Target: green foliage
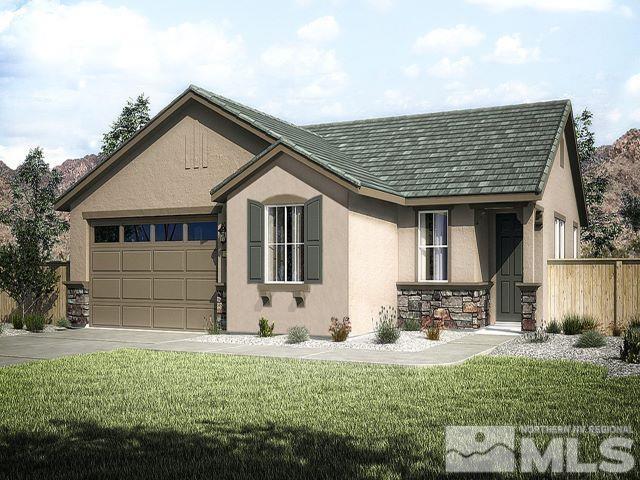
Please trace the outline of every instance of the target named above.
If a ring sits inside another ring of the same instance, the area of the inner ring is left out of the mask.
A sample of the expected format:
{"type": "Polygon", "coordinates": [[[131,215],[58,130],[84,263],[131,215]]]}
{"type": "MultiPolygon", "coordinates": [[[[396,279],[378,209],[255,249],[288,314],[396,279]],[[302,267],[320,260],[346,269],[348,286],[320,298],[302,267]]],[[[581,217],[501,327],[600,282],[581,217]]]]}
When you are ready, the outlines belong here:
{"type": "Polygon", "coordinates": [[[105,158],[110,155],[150,121],[149,108],[149,98],[144,96],[144,94],[140,94],[135,100],[129,99],[119,116],[112,124],[110,130],[103,135],[103,140],[100,155],[105,158]]]}
{"type": "Polygon", "coordinates": [[[217,319],[212,319],[214,318],[210,315],[208,318],[204,316],[205,326],[206,330],[209,335],[217,335],[221,333],[222,331],[221,325],[217,319]]]}
{"type": "Polygon", "coordinates": [[[565,335],[576,335],[588,330],[595,330],[597,326],[597,322],[593,317],[574,314],[566,314],[562,320],[562,330],[565,335]]]}
{"type": "Polygon", "coordinates": [[[524,334],[524,338],[525,342],[530,343],[543,343],[548,341],[550,337],[548,333],[542,328],[539,328],[532,332],[528,332],[524,334]]]}
{"type": "Polygon", "coordinates": [[[52,259],[52,251],[61,234],[68,229],[68,223],[54,211],[53,206],[61,181],[60,173],[50,169],[44,159],[42,150],[38,147],[30,150],[25,160],[18,168],[10,181],[11,199],[9,206],[0,212],[0,224],[4,224],[11,230],[12,238],[11,242],[0,245],[0,290],[4,290],[17,304],[22,313],[45,313],[54,300],[57,278],[56,270],[45,263],[52,259]]]}
{"type": "Polygon", "coordinates": [[[259,329],[258,336],[261,337],[272,337],[275,324],[276,323],[271,323],[271,325],[270,326],[268,321],[265,317],[261,317],[259,321],[259,329]]]}
{"type": "Polygon", "coordinates": [[[31,332],[39,332],[43,330],[46,320],[44,316],[39,314],[29,314],[24,317],[24,321],[26,329],[31,332]]]}
{"type": "Polygon", "coordinates": [[[309,340],[309,334],[308,329],[304,326],[294,326],[288,330],[287,343],[294,344],[301,343],[309,340]]]}
{"type": "Polygon", "coordinates": [[[560,323],[554,319],[549,322],[549,323],[546,327],[546,332],[550,334],[560,334],[562,329],[560,323]]]}
{"type": "Polygon", "coordinates": [[[622,360],[628,363],[640,363],[640,325],[630,325],[626,330],[623,339],[623,344],[620,349],[620,356],[622,360]]]}
{"type": "Polygon", "coordinates": [[[604,336],[596,330],[587,330],[581,334],[577,341],[574,344],[575,347],[580,348],[597,348],[602,347],[606,345],[606,340],[604,336]]]}
{"type": "Polygon", "coordinates": [[[336,317],[332,317],[330,323],[329,331],[334,342],[345,342],[352,329],[351,324],[349,317],[345,316],[341,321],[336,317]]]}
{"type": "Polygon", "coordinates": [[[581,236],[583,243],[584,253],[588,256],[598,257],[609,256],[613,252],[615,240],[622,230],[615,214],[607,212],[603,209],[604,196],[609,186],[609,177],[601,167],[595,153],[595,144],[594,135],[591,129],[593,113],[585,109],[580,115],[575,118],[576,137],[581,170],[583,179],[584,194],[589,220],[589,224],[581,229],[581,236]]]}
{"type": "Polygon", "coordinates": [[[640,231],[640,196],[627,191],[622,193],[620,213],[623,218],[629,226],[634,232],[640,231]]]}
{"type": "Polygon", "coordinates": [[[71,326],[70,322],[69,321],[66,317],[62,317],[57,320],[56,321],[56,326],[63,328],[70,328],[71,326]]]}
{"type": "Polygon", "coordinates": [[[400,336],[400,330],[397,326],[396,308],[389,306],[388,307],[382,306],[378,315],[378,320],[375,326],[375,334],[377,343],[386,344],[395,343],[400,336]]]}
{"type": "Polygon", "coordinates": [[[15,330],[22,330],[24,325],[24,321],[22,315],[18,314],[12,314],[10,318],[10,322],[15,330]]]}
{"type": "Polygon", "coordinates": [[[409,317],[404,320],[402,327],[404,331],[420,331],[421,329],[421,321],[417,318],[411,317],[409,317]]]}

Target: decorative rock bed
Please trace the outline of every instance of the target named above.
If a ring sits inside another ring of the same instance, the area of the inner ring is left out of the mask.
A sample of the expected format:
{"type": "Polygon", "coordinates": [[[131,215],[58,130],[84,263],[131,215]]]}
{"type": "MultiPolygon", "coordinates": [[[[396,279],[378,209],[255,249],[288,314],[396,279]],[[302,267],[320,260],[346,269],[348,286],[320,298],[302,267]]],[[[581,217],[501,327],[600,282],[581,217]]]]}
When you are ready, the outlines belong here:
{"type": "Polygon", "coordinates": [[[60,328],[52,325],[45,325],[42,332],[30,332],[25,329],[18,330],[14,329],[10,323],[4,323],[1,331],[0,332],[0,336],[9,336],[26,335],[34,333],[50,333],[55,331],[60,330],[60,328]]]}
{"type": "Polygon", "coordinates": [[[254,345],[271,345],[284,346],[292,348],[324,348],[373,350],[405,352],[417,352],[453,341],[473,333],[469,330],[444,330],[439,341],[428,340],[423,332],[410,332],[402,331],[399,340],[394,344],[377,344],[373,333],[351,337],[344,342],[334,342],[329,339],[313,339],[297,344],[287,344],[287,335],[280,335],[264,338],[253,335],[233,334],[207,335],[195,337],[191,341],[201,342],[254,345]]]}
{"type": "Polygon", "coordinates": [[[606,367],[610,376],[617,376],[640,375],[640,364],[631,364],[624,362],[619,358],[622,339],[618,337],[606,337],[607,345],[599,348],[575,348],[574,343],[578,340],[578,335],[571,336],[558,334],[552,334],[547,342],[539,343],[528,343],[523,336],[517,338],[499,346],[489,353],[489,355],[514,356],[526,357],[545,360],[571,360],[590,363],[606,367]]]}

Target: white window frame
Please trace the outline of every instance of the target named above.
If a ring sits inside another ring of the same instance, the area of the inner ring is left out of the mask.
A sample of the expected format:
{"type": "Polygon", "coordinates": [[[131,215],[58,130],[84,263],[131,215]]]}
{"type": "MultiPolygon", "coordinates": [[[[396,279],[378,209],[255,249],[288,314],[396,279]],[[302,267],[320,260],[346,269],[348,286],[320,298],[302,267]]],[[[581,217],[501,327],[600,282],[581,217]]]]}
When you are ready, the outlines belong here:
{"type": "MultiPolygon", "coordinates": [[[[302,236],[304,237],[304,204],[287,204],[279,205],[265,205],[264,213],[265,217],[264,226],[265,243],[264,260],[264,273],[265,283],[270,284],[304,284],[304,279],[288,281],[279,281],[270,279],[269,256],[269,248],[272,246],[284,246],[285,260],[284,258],[285,272],[285,280],[287,276],[286,268],[288,263],[287,245],[300,246],[304,252],[304,242],[287,242],[287,233],[286,208],[296,207],[300,207],[302,211],[302,236]],[[285,208],[284,242],[279,242],[271,243],[269,237],[269,210],[276,208],[285,208]]],[[[297,270],[296,259],[294,256],[294,274],[297,270]]],[[[301,274],[304,278],[304,269],[301,274]]]]}
{"type": "Polygon", "coordinates": [[[573,258],[578,258],[579,254],[579,230],[578,226],[574,225],[573,228],[573,258]]]}
{"type": "Polygon", "coordinates": [[[554,259],[565,259],[565,235],[566,221],[558,217],[554,217],[554,259]]]}
{"type": "Polygon", "coordinates": [[[417,261],[418,282],[423,283],[448,283],[450,275],[449,254],[449,210],[422,210],[418,212],[417,250],[417,261]],[[447,242],[443,245],[426,245],[422,246],[420,239],[422,228],[422,222],[423,214],[444,214],[446,218],[446,234],[447,242]],[[426,267],[421,266],[420,257],[420,250],[442,248],[445,250],[446,266],[446,279],[434,279],[430,280],[426,279],[426,267]]]}

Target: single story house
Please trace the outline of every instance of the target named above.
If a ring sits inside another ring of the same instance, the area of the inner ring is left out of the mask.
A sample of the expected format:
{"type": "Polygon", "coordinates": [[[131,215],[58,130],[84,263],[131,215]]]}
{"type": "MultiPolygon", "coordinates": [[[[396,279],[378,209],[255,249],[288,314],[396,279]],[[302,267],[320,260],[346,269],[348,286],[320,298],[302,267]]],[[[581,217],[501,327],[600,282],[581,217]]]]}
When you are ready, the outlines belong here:
{"type": "Polygon", "coordinates": [[[397,306],[399,318],[431,316],[453,327],[477,327],[500,321],[521,321],[523,330],[532,330],[545,319],[546,259],[579,256],[580,229],[587,221],[571,105],[568,100],[302,126],[298,126],[192,85],[127,142],[58,198],[55,209],[70,212],[70,246],[69,319],[78,325],[173,329],[203,329],[207,318],[217,318],[229,332],[256,332],[259,317],[268,317],[279,334],[296,325],[305,325],[313,335],[327,335],[331,317],[350,317],[355,335],[371,331],[381,306],[397,306]]]}

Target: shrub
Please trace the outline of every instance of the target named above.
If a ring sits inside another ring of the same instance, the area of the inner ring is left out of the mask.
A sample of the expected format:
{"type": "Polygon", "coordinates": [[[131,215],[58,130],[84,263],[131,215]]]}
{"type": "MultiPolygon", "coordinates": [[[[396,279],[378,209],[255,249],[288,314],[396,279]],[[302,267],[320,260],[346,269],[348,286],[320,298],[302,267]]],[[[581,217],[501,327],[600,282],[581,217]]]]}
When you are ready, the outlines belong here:
{"type": "Polygon", "coordinates": [[[288,330],[287,343],[296,344],[304,342],[309,340],[309,334],[308,329],[304,326],[294,326],[288,330]]]}
{"type": "Polygon", "coordinates": [[[15,314],[11,316],[10,321],[11,322],[14,329],[18,330],[22,330],[24,323],[22,316],[18,314],[15,314]]]}
{"type": "Polygon", "coordinates": [[[597,322],[593,317],[574,314],[568,314],[563,317],[562,324],[562,330],[565,335],[576,335],[589,330],[595,330],[597,326],[597,322]]]}
{"type": "Polygon", "coordinates": [[[550,321],[546,328],[546,332],[550,334],[560,334],[561,332],[561,325],[555,319],[550,321]]]}
{"type": "Polygon", "coordinates": [[[640,363],[640,325],[636,326],[630,326],[625,332],[623,339],[623,344],[620,350],[620,355],[622,360],[628,363],[640,363]]]}
{"type": "Polygon", "coordinates": [[[529,332],[524,334],[524,338],[525,342],[530,343],[543,343],[548,341],[550,337],[549,336],[548,329],[546,332],[543,328],[539,328],[535,330],[537,331],[529,332]]]}
{"type": "Polygon", "coordinates": [[[45,320],[44,316],[36,314],[32,314],[25,316],[24,322],[26,329],[31,332],[38,332],[43,330],[45,324],[45,320]]]}
{"type": "Polygon", "coordinates": [[[66,317],[60,317],[56,322],[56,326],[63,328],[70,328],[71,326],[70,322],[69,321],[66,317]]]}
{"type": "Polygon", "coordinates": [[[602,347],[606,345],[606,341],[603,335],[596,330],[587,330],[583,333],[582,333],[578,339],[574,344],[575,347],[580,348],[597,348],[602,347]]]}
{"type": "Polygon", "coordinates": [[[404,320],[402,328],[406,331],[420,331],[421,329],[421,322],[417,318],[411,317],[409,317],[404,320]]]}
{"type": "Polygon", "coordinates": [[[636,328],[634,327],[640,328],[640,314],[636,314],[630,318],[629,323],[627,327],[627,329],[630,328],[636,328]]]}
{"type": "Polygon", "coordinates": [[[270,326],[268,321],[265,317],[261,317],[259,321],[259,329],[258,336],[261,337],[269,337],[273,336],[273,332],[275,324],[276,323],[271,323],[271,325],[270,326]]]}
{"type": "Polygon", "coordinates": [[[216,335],[220,334],[222,329],[219,322],[216,318],[215,321],[210,314],[208,319],[204,316],[206,332],[210,335],[216,335]]]}
{"type": "Polygon", "coordinates": [[[615,337],[621,337],[624,331],[620,326],[616,325],[612,328],[612,335],[615,337]]]}
{"type": "Polygon", "coordinates": [[[436,320],[429,316],[424,316],[422,319],[421,328],[425,333],[426,337],[430,340],[437,341],[440,339],[441,333],[444,328],[443,322],[436,320]]]}
{"type": "Polygon", "coordinates": [[[341,321],[336,317],[332,317],[329,329],[333,342],[344,342],[347,338],[351,331],[351,325],[349,317],[345,316],[341,321]]]}
{"type": "Polygon", "coordinates": [[[385,344],[395,343],[400,336],[400,330],[397,326],[397,321],[395,309],[392,307],[382,307],[379,312],[378,316],[378,320],[375,327],[376,339],[378,343],[385,344]]]}
{"type": "Polygon", "coordinates": [[[4,332],[5,328],[5,323],[0,321],[0,334],[1,336],[4,332]]]}

